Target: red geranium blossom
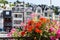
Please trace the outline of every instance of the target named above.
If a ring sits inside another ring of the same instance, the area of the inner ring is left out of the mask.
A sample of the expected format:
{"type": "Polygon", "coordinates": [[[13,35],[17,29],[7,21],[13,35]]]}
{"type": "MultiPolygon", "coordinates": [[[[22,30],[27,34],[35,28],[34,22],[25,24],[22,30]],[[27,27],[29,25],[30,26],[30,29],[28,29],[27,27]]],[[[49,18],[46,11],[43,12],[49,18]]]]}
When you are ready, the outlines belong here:
{"type": "Polygon", "coordinates": [[[42,23],[46,23],[47,21],[47,19],[45,18],[40,18],[40,20],[42,23]]]}
{"type": "Polygon", "coordinates": [[[25,35],[25,31],[22,31],[21,34],[23,37],[25,35]]]}
{"type": "Polygon", "coordinates": [[[34,21],[32,20],[31,19],[28,23],[28,25],[30,25],[34,24],[34,21]]]}
{"type": "Polygon", "coordinates": [[[35,30],[36,33],[42,33],[42,30],[41,30],[37,28],[35,30]]]}
{"type": "Polygon", "coordinates": [[[29,26],[27,29],[28,32],[31,32],[32,31],[34,27],[33,26],[29,26]]]}
{"type": "Polygon", "coordinates": [[[42,23],[41,22],[37,22],[36,24],[36,28],[42,27],[41,26],[42,23]]]}

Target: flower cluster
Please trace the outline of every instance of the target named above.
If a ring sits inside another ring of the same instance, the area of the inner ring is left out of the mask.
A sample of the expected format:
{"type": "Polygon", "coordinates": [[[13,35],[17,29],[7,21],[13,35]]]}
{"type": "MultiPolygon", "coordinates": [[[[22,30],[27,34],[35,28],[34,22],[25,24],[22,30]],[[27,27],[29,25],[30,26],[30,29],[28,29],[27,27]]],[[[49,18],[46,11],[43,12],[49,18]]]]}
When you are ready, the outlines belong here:
{"type": "Polygon", "coordinates": [[[17,36],[20,37],[40,37],[38,38],[43,37],[48,37],[46,38],[50,37],[51,40],[54,40],[60,38],[60,25],[59,21],[54,20],[50,20],[46,18],[42,17],[40,17],[40,18],[36,20],[36,18],[32,18],[34,19],[28,21],[26,25],[24,25],[23,29],[21,31],[17,31],[17,29],[12,29],[10,33],[8,35],[9,37],[11,33],[11,37],[13,35],[15,35],[16,38],[17,36]]]}
{"type": "Polygon", "coordinates": [[[36,20],[33,20],[36,18],[33,19],[28,21],[26,25],[24,26],[22,32],[21,30],[19,34],[21,35],[19,36],[25,37],[23,36],[30,37],[34,37],[34,36],[38,37],[42,36],[46,29],[46,27],[50,22],[50,20],[45,18],[40,18],[36,20]]]}

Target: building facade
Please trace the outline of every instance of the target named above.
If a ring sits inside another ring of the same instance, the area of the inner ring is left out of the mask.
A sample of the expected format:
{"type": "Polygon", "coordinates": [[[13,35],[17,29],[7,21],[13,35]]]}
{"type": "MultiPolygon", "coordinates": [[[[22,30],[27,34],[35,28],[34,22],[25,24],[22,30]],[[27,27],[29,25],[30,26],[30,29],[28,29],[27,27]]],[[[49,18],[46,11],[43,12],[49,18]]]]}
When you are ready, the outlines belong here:
{"type": "MultiPolygon", "coordinates": [[[[60,20],[60,16],[59,15],[55,15],[54,10],[51,8],[47,6],[43,6],[35,5],[26,6],[24,2],[20,3],[21,4],[17,3],[13,8],[10,8],[8,5],[8,7],[2,10],[4,11],[0,13],[0,18],[1,22],[0,20],[0,26],[3,26],[1,27],[0,28],[0,29],[4,29],[5,31],[9,30],[7,31],[11,30],[12,27],[19,28],[23,26],[23,25],[20,24],[22,23],[26,24],[30,18],[31,19],[32,19],[31,14],[35,13],[36,15],[37,13],[37,18],[43,17],[53,20],[51,19],[59,21],[60,20]]],[[[60,9],[57,11],[60,12],[60,9]]]]}
{"type": "Polygon", "coordinates": [[[36,13],[37,14],[37,18],[40,18],[42,16],[49,19],[49,18],[55,20],[55,15],[53,10],[49,8],[47,9],[48,10],[44,9],[44,12],[41,7],[36,5],[27,7],[24,5],[24,3],[20,4],[18,4],[14,7],[12,9],[12,23],[13,27],[19,27],[24,26],[19,24],[23,23],[27,24],[25,23],[29,20],[27,19],[32,19],[31,14],[36,13]]]}
{"type": "Polygon", "coordinates": [[[33,14],[32,7],[26,7],[25,10],[24,15],[24,19],[26,23],[27,23],[29,19],[33,19],[31,17],[32,12],[33,14]]]}
{"type": "Polygon", "coordinates": [[[20,25],[23,21],[24,23],[24,4],[20,4],[16,5],[16,6],[12,8],[12,23],[13,27],[20,27],[22,25],[20,25]]]}
{"type": "Polygon", "coordinates": [[[3,19],[4,23],[3,21],[4,26],[3,24],[4,31],[9,32],[10,32],[10,31],[12,28],[12,11],[10,10],[3,10],[3,19]]]}
{"type": "Polygon", "coordinates": [[[49,8],[49,9],[44,12],[44,17],[54,20],[55,20],[55,14],[53,10],[49,8]]]}

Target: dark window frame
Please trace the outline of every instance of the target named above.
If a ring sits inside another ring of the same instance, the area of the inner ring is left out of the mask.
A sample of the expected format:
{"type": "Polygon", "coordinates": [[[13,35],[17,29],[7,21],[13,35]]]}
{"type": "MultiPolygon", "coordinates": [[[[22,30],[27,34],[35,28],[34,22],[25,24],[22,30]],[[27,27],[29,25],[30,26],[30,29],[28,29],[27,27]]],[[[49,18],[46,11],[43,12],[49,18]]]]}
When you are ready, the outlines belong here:
{"type": "Polygon", "coordinates": [[[14,20],[14,24],[20,24],[24,21],[21,20],[14,20]]]}

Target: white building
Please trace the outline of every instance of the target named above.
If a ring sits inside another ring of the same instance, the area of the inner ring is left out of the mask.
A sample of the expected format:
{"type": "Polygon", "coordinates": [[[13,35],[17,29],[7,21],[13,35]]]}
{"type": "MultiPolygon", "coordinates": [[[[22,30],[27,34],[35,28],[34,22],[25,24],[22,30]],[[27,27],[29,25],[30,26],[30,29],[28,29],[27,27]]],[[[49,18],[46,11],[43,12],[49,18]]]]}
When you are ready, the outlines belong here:
{"type": "Polygon", "coordinates": [[[20,3],[22,4],[16,4],[16,6],[12,8],[12,20],[13,24],[12,22],[14,28],[15,27],[19,27],[24,25],[19,25],[23,22],[27,22],[27,19],[31,19],[31,16],[29,16],[33,13],[36,13],[38,16],[37,15],[38,19],[41,15],[46,18],[56,20],[59,20],[59,18],[57,19],[57,17],[56,17],[54,12],[53,9],[48,8],[46,11],[44,8],[44,12],[40,6],[38,6],[34,5],[36,6],[26,7],[24,3],[20,3]]]}
{"type": "Polygon", "coordinates": [[[27,23],[28,19],[32,19],[31,16],[32,12],[33,14],[32,7],[26,7],[25,10],[24,15],[24,19],[27,23]]]}
{"type": "Polygon", "coordinates": [[[55,14],[53,10],[49,8],[49,9],[44,12],[44,17],[55,20],[55,14]]]}
{"type": "MultiPolygon", "coordinates": [[[[19,4],[17,5],[16,6],[12,8],[12,20],[13,24],[12,22],[13,27],[20,27],[21,25],[20,25],[23,21],[24,23],[24,5],[22,3],[21,5],[19,4]]],[[[22,26],[23,26],[24,25],[22,25],[22,26]]]]}
{"type": "Polygon", "coordinates": [[[37,6],[36,9],[35,14],[36,12],[38,19],[40,16],[44,16],[44,15],[42,11],[42,8],[39,6],[37,6]]]}

